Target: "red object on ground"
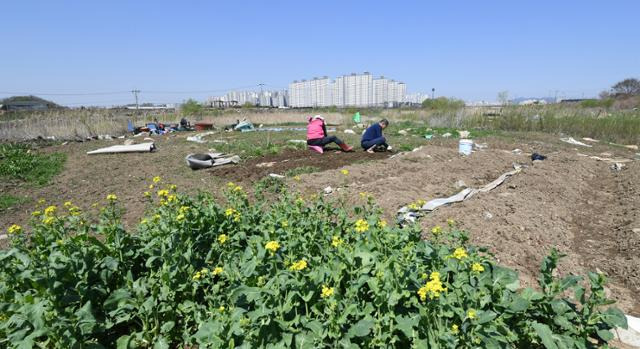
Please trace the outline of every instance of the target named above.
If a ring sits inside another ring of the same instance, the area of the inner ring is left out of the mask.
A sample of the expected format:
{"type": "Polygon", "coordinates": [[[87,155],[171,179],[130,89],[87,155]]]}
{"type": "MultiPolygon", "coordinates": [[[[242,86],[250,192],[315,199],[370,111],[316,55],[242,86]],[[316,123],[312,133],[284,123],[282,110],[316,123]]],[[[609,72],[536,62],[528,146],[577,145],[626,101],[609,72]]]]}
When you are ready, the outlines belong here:
{"type": "Polygon", "coordinates": [[[200,131],[209,129],[213,129],[213,124],[211,123],[201,122],[197,122],[199,123],[195,123],[195,129],[196,131],[200,131]]]}

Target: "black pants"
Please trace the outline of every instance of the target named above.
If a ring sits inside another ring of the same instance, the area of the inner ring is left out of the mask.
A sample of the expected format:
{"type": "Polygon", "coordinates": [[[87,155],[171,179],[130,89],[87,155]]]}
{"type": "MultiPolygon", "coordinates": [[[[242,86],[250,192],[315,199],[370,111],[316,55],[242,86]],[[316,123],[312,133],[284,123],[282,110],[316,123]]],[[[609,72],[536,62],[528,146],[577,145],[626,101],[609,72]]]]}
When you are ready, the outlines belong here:
{"type": "Polygon", "coordinates": [[[322,147],[330,143],[335,143],[339,145],[343,144],[344,142],[335,136],[329,136],[327,137],[315,139],[307,140],[307,144],[313,146],[318,146],[322,147]]]}

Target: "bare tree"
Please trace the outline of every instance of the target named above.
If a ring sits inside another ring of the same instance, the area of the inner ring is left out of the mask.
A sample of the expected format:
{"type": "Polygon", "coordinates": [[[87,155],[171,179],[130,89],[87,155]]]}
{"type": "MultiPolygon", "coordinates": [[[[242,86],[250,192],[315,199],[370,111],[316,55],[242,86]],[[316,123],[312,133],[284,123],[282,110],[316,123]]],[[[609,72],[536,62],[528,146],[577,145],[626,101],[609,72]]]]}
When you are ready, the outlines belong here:
{"type": "Polygon", "coordinates": [[[507,105],[509,101],[509,92],[507,91],[502,91],[498,93],[497,98],[501,105],[507,105]]]}
{"type": "Polygon", "coordinates": [[[640,80],[633,78],[629,78],[619,82],[612,86],[612,90],[614,95],[619,96],[631,96],[640,95],[640,80]]]}

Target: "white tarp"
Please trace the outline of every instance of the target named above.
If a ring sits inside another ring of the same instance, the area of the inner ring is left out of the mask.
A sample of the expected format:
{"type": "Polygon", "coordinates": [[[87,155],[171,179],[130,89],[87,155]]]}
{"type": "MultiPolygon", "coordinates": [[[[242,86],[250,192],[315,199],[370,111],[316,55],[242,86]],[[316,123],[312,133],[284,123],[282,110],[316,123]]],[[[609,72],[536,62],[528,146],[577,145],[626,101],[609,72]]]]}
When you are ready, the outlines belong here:
{"type": "Polygon", "coordinates": [[[418,210],[411,210],[408,206],[404,206],[397,211],[397,218],[399,225],[407,222],[414,223],[422,214],[422,212],[428,213],[436,209],[441,206],[466,200],[478,193],[483,193],[492,190],[504,182],[509,177],[520,172],[522,167],[514,164],[514,170],[503,174],[495,180],[480,188],[475,189],[467,188],[452,196],[445,198],[434,199],[427,202],[418,210]]]}
{"type": "Polygon", "coordinates": [[[88,155],[100,154],[117,153],[145,152],[149,152],[154,151],[155,147],[154,143],[140,143],[142,144],[122,145],[116,145],[87,152],[88,155]]]}
{"type": "Polygon", "coordinates": [[[561,141],[571,144],[576,145],[587,147],[592,147],[592,146],[576,140],[572,137],[567,137],[569,138],[561,138],[561,141]]]}

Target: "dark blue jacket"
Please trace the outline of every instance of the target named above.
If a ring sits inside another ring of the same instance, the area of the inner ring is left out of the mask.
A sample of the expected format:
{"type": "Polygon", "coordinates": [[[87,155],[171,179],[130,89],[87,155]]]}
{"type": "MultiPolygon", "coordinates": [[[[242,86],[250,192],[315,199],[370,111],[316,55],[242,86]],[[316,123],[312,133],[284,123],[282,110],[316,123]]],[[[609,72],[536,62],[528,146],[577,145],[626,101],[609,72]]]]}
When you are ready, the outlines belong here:
{"type": "Polygon", "coordinates": [[[366,141],[370,141],[377,138],[382,137],[382,128],[379,123],[375,123],[375,124],[369,127],[362,136],[361,143],[366,141]]]}

